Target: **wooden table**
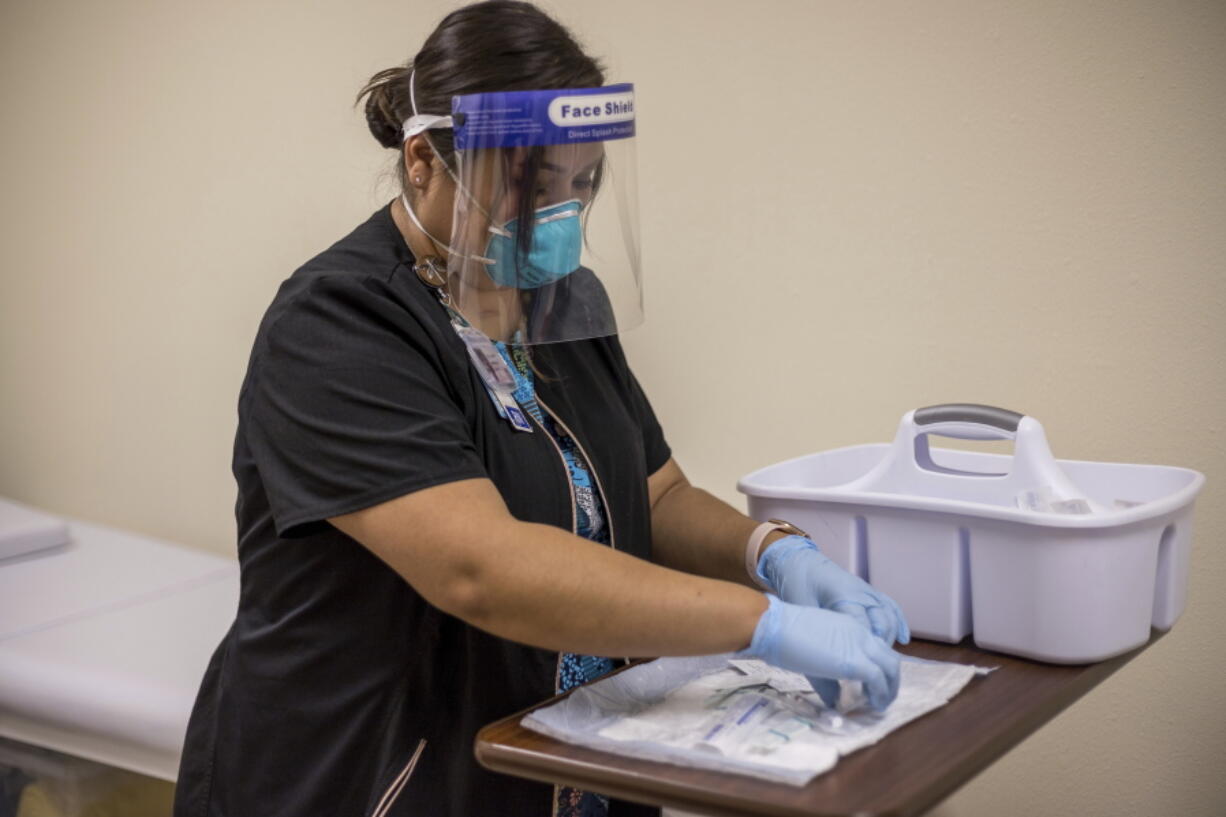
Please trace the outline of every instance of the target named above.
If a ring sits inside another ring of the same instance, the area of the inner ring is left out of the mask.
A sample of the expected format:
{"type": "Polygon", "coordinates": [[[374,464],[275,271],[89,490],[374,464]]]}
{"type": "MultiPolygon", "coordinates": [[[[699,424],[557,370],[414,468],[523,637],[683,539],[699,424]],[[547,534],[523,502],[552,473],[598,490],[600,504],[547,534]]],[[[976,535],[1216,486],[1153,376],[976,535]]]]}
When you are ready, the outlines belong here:
{"type": "Polygon", "coordinates": [[[988,676],[974,678],[952,702],[900,728],[879,743],[841,758],[835,768],[799,788],[742,776],[705,771],[624,757],[564,743],[523,728],[519,722],[528,711],[557,702],[558,697],[483,727],[476,737],[475,753],[479,763],[492,770],[535,780],[573,785],[628,800],[724,817],[750,815],[905,816],[927,811],[1164,635],[1154,629],[1147,644],[1121,656],[1091,665],[1063,666],[1041,663],[977,649],[968,638],[956,646],[916,640],[899,652],[925,658],[1000,668],[988,676]]]}

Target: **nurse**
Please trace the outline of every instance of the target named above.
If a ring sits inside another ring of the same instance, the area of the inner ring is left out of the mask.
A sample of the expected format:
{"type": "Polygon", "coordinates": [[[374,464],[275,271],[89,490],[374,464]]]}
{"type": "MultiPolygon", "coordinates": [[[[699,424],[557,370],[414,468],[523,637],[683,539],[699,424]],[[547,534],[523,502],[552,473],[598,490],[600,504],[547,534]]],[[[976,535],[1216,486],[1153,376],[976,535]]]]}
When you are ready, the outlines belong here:
{"type": "Polygon", "coordinates": [[[830,703],[842,678],[861,681],[873,706],[883,710],[898,692],[899,664],[891,645],[910,638],[896,604],[826,558],[804,532],[780,520],[759,524],[687,481],[619,345],[618,334],[642,320],[633,148],[636,126],[633,85],[611,84],[564,28],[530,4],[495,0],[458,9],[446,17],[407,66],[379,72],[363,90],[368,124],[381,144],[397,151],[402,194],[287,278],[260,324],[241,393],[233,462],[242,586],[237,618],[210,661],[189,723],[176,797],[176,817],[459,815],[526,817],[656,814],[656,809],[487,772],[472,757],[479,727],[621,666],[631,657],[740,652],[807,675],[830,703]]]}

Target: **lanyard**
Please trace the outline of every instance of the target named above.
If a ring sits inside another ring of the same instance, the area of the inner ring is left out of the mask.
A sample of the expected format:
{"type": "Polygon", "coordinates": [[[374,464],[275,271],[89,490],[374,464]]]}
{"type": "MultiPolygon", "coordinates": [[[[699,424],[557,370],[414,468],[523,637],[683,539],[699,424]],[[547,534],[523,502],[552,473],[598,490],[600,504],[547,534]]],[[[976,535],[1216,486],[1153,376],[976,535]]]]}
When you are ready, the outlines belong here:
{"type": "Polygon", "coordinates": [[[516,382],[514,374],[491,340],[483,333],[470,325],[466,319],[453,307],[450,297],[443,287],[444,277],[439,269],[436,259],[428,258],[414,268],[420,279],[432,287],[449,316],[451,327],[466,347],[470,360],[480,376],[493,403],[500,416],[508,421],[514,430],[532,433],[532,426],[514,397],[516,382]]]}

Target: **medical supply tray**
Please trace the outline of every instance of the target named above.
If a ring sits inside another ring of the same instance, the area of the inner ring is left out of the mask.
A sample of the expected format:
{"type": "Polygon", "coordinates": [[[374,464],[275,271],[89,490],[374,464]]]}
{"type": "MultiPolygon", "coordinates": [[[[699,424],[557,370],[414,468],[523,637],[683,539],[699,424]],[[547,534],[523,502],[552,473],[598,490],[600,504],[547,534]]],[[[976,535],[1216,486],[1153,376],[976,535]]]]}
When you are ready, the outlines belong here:
{"type": "Polygon", "coordinates": [[[892,443],[849,446],[785,461],[754,471],[737,482],[754,519],[782,518],[805,529],[826,555],[897,600],[915,636],[953,643],[970,634],[981,648],[1057,663],[1093,663],[1128,651],[1148,641],[1151,627],[1168,630],[1185,610],[1192,537],[1193,505],[1205,476],[1188,468],[1053,459],[1041,425],[1034,417],[979,404],[944,404],[906,412],[892,443]],[[964,439],[1013,439],[1013,456],[928,447],[928,433],[964,439]],[[1019,507],[1016,498],[1042,487],[1067,500],[1082,500],[1082,513],[1063,513],[1019,507]]]}

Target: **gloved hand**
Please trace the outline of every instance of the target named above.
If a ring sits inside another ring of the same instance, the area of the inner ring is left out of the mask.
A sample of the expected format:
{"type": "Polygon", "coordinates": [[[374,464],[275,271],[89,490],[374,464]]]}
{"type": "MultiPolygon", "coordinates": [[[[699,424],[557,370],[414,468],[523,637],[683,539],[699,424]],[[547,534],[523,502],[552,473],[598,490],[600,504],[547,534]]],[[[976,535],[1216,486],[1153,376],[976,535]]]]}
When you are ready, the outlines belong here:
{"type": "Polygon", "coordinates": [[[811,540],[794,535],[782,538],[770,545],[762,555],[757,566],[758,574],[782,600],[794,604],[808,605],[850,615],[890,646],[896,640],[903,645],[910,641],[910,632],[902,611],[890,597],[876,590],[865,581],[846,571],[820,552],[811,540]]]}
{"type": "Polygon", "coordinates": [[[749,646],[735,655],[739,658],[759,658],[770,664],[805,675],[826,704],[832,708],[837,704],[839,691],[838,679],[860,680],[871,708],[882,712],[895,698],[898,692],[900,676],[899,656],[851,617],[815,607],[785,603],[772,594],[767,594],[769,606],[760,618],[749,646]]]}

